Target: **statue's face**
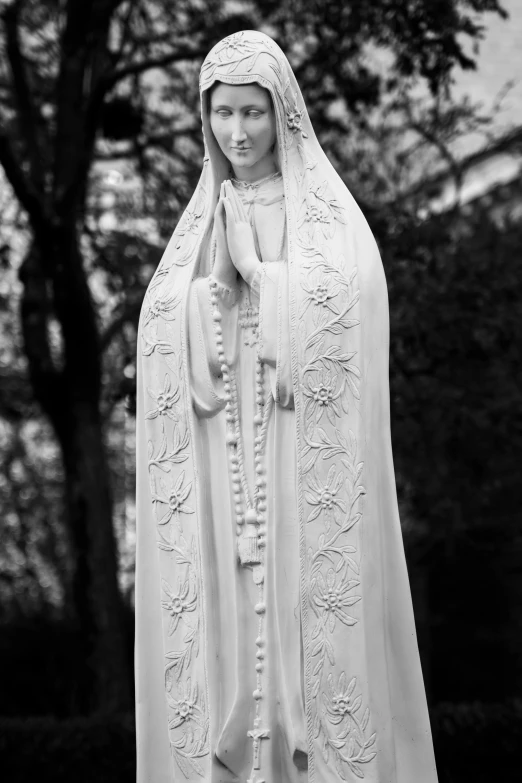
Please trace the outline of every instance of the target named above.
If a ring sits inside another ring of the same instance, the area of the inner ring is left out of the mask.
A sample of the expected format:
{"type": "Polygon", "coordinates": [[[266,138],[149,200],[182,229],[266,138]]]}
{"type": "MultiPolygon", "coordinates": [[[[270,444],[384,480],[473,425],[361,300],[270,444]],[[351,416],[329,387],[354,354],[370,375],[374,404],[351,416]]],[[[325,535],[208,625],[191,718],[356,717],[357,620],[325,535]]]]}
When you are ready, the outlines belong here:
{"type": "Polygon", "coordinates": [[[273,154],[273,149],[276,138],[276,124],[270,96],[268,91],[256,84],[240,85],[231,85],[220,83],[212,90],[210,105],[210,122],[212,130],[221,150],[230,162],[237,178],[248,181],[253,181],[269,174],[276,170],[273,154]]]}

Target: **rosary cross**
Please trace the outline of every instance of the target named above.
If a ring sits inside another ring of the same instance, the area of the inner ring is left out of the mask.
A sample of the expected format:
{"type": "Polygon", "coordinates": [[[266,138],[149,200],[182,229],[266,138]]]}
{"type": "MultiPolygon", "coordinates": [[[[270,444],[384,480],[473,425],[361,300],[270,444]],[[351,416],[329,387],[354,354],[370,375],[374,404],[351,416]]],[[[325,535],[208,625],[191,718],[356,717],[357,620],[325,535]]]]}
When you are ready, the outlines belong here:
{"type": "Polygon", "coordinates": [[[253,769],[256,770],[260,769],[260,748],[261,740],[269,737],[269,730],[259,728],[259,721],[257,718],[254,722],[255,728],[248,731],[248,736],[253,739],[253,769]]]}

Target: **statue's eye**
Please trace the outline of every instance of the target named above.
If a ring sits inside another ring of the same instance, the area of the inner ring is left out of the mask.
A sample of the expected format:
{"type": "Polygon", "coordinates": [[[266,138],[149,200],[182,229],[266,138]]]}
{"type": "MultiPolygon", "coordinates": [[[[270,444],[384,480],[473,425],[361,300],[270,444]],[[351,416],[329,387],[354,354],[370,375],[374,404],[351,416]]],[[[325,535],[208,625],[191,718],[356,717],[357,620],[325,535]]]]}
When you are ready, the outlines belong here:
{"type": "Polygon", "coordinates": [[[257,110],[250,110],[248,113],[248,115],[254,118],[259,118],[262,114],[263,113],[257,110]]]}
{"type": "Polygon", "coordinates": [[[229,111],[225,109],[219,109],[215,112],[221,117],[226,118],[230,116],[230,111],[229,111]]]}

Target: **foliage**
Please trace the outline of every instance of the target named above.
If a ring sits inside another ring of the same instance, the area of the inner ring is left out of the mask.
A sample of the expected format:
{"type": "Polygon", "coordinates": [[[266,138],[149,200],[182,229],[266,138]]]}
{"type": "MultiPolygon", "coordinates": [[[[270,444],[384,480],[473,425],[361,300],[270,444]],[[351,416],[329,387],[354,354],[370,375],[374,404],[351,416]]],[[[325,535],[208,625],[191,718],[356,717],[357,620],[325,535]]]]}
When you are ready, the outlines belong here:
{"type": "Polygon", "coordinates": [[[476,783],[487,783],[494,779],[501,779],[507,783],[516,783],[520,775],[522,724],[522,701],[512,700],[504,703],[483,703],[479,701],[458,704],[440,703],[430,714],[440,783],[464,783],[472,779],[476,783]]]}
{"type": "Polygon", "coordinates": [[[136,780],[134,716],[129,714],[112,716],[96,716],[59,721],[53,718],[13,719],[0,718],[0,761],[4,783],[22,783],[34,780],[35,772],[42,781],[51,780],[55,783],[67,783],[73,779],[79,783],[132,783],[136,780]]]}
{"type": "Polygon", "coordinates": [[[394,238],[388,233],[384,256],[391,306],[391,392],[396,450],[399,470],[408,479],[418,521],[430,528],[432,539],[446,540],[468,526],[517,518],[522,501],[516,456],[522,451],[522,353],[517,335],[522,317],[522,271],[517,254],[522,241],[522,226],[518,223],[499,225],[492,221],[486,209],[478,209],[468,216],[448,215],[409,225],[408,233],[401,229],[394,238]]]}

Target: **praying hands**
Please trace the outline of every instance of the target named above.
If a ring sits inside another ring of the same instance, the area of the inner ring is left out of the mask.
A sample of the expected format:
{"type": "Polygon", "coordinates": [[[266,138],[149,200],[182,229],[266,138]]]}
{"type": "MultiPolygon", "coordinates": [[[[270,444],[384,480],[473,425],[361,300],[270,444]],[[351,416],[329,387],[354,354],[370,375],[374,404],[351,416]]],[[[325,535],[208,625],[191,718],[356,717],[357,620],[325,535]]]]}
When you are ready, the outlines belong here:
{"type": "Polygon", "coordinates": [[[213,271],[214,277],[222,284],[229,287],[235,284],[238,272],[246,283],[250,285],[261,264],[255,248],[253,233],[243,205],[237,193],[228,179],[221,186],[220,198],[214,216],[217,243],[215,264],[213,271]]]}

